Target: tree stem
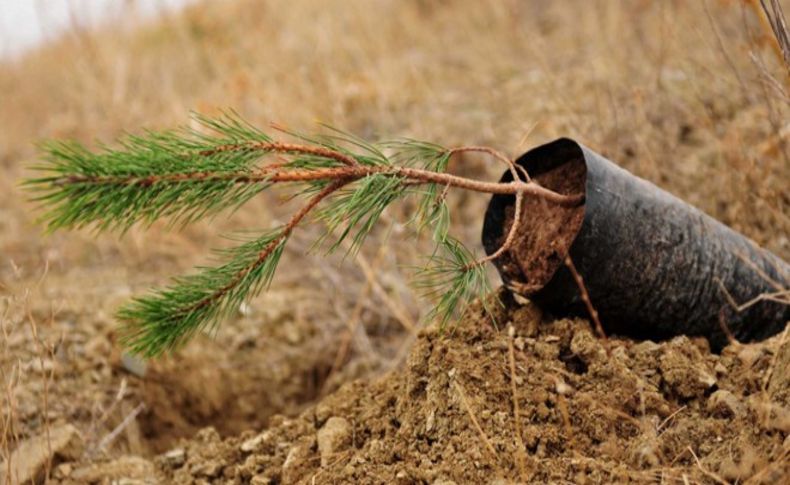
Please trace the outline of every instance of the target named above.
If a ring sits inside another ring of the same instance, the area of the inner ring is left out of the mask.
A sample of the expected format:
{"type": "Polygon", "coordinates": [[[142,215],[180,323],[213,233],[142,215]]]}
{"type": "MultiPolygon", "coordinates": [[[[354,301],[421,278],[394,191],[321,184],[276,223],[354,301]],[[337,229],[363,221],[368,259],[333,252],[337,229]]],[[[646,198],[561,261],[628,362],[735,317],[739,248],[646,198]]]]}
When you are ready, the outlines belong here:
{"type": "Polygon", "coordinates": [[[338,179],[326,187],[313,197],[296,213],[295,213],[279,235],[262,249],[257,258],[253,263],[240,271],[236,275],[231,282],[195,304],[180,311],[183,313],[187,313],[196,309],[206,306],[219,299],[238,284],[244,277],[248,273],[258,266],[264,263],[284,240],[289,237],[294,228],[303,220],[305,216],[323,200],[348,182],[348,179],[338,179]]]}
{"type": "Polygon", "coordinates": [[[206,181],[233,181],[237,183],[252,183],[269,182],[273,183],[347,179],[354,180],[377,174],[389,175],[404,178],[408,182],[431,183],[485,193],[496,194],[521,194],[537,197],[562,206],[576,206],[583,202],[584,194],[565,195],[552,191],[534,182],[515,181],[504,183],[486,182],[444,173],[415,168],[386,165],[359,165],[333,168],[311,169],[300,169],[264,168],[254,173],[228,173],[206,172],[181,173],[141,177],[129,176],[67,176],[53,182],[57,185],[87,184],[132,185],[150,185],[163,182],[180,183],[206,181]]]}

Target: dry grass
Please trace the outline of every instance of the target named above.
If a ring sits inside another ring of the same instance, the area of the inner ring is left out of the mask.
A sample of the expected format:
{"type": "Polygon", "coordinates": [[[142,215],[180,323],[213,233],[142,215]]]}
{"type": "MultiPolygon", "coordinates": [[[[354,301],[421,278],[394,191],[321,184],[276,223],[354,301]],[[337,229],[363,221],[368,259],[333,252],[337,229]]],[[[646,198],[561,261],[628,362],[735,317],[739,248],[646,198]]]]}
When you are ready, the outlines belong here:
{"type": "MultiPolygon", "coordinates": [[[[557,136],[572,136],[696,205],[784,257],[790,257],[790,164],[788,84],[766,82],[766,73],[780,80],[787,74],[753,8],[736,0],[611,2],[607,0],[546,1],[406,0],[238,1],[206,2],[136,31],[112,26],[98,33],[78,32],[0,69],[0,297],[9,299],[2,358],[4,384],[4,454],[12,432],[23,436],[40,431],[40,425],[25,416],[41,415],[41,403],[14,380],[37,357],[32,337],[23,331],[24,311],[12,297],[34,287],[45,266],[49,265],[48,277],[30,293],[31,314],[44,324],[37,329],[44,342],[59,341],[52,357],[73,363],[90,343],[107,357],[91,368],[90,395],[71,402],[48,402],[54,416],[65,416],[88,399],[111,405],[119,379],[111,311],[130,295],[204,260],[205,248],[216,244],[216,228],[265,226],[286,213],[273,198],[264,198],[230,218],[200,224],[178,234],[157,226],[144,234],[134,230],[123,240],[80,232],[43,237],[34,222],[32,207],[15,184],[35,157],[33,141],[47,137],[109,140],[126,130],[167,127],[185,122],[189,109],[209,113],[231,106],[251,121],[263,125],[272,122],[309,129],[317,119],[365,136],[411,136],[448,145],[490,145],[512,155],[557,136]]],[[[348,262],[340,267],[314,256],[287,255],[274,290],[314,292],[296,313],[336,356],[348,314],[379,338],[376,351],[395,361],[390,344],[404,338],[400,323],[418,320],[422,306],[410,291],[400,265],[417,263],[416,250],[404,243],[395,221],[380,233],[393,232],[385,256],[378,258],[373,244],[367,255],[377,261],[375,278],[348,262]],[[357,295],[368,295],[369,303],[357,304],[357,295]]],[[[453,198],[459,236],[477,248],[485,197],[462,195],[453,198]]],[[[217,344],[198,342],[197,348],[219,352],[241,333],[280,336],[284,329],[260,329],[258,319],[242,317],[222,330],[217,344]]],[[[452,169],[472,176],[496,178],[501,170],[465,153],[452,169]]],[[[49,394],[68,401],[78,381],[57,374],[49,394]]],[[[273,303],[265,297],[252,304],[253,315],[265,314],[273,303]]],[[[114,430],[124,416],[101,422],[105,433],[114,430]]],[[[40,378],[28,372],[30,383],[40,378]]]]}

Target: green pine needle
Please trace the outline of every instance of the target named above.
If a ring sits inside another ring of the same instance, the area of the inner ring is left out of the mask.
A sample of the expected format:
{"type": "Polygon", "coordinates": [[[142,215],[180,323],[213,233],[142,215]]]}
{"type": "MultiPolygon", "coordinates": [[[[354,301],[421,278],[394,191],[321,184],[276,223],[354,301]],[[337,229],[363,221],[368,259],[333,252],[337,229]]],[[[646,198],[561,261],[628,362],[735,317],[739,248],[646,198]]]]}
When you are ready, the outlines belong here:
{"type": "Polygon", "coordinates": [[[441,328],[445,327],[450,320],[461,318],[465,313],[469,303],[476,298],[484,299],[491,289],[483,266],[474,264],[475,257],[460,241],[448,236],[440,244],[439,254],[433,256],[425,267],[417,271],[414,286],[423,291],[423,296],[436,301],[435,305],[426,317],[430,320],[438,320],[441,328]]]}
{"type": "Polygon", "coordinates": [[[406,193],[406,189],[401,179],[380,174],[376,174],[361,179],[348,188],[340,191],[327,205],[317,213],[317,219],[327,224],[328,230],[324,237],[328,236],[342,227],[340,234],[330,247],[328,252],[334,252],[349,235],[353,233],[351,246],[349,253],[353,254],[357,252],[387,207],[406,193]]]}
{"type": "MultiPolygon", "coordinates": [[[[420,233],[425,227],[434,227],[434,240],[440,244],[447,236],[450,221],[449,210],[444,200],[442,192],[445,188],[433,183],[411,191],[420,197],[412,222],[420,233]]],[[[411,139],[402,139],[397,141],[385,143],[387,147],[394,151],[394,159],[397,164],[407,166],[415,166],[438,173],[446,172],[450,158],[450,151],[439,145],[411,139]]]]}
{"type": "MultiPolygon", "coordinates": [[[[170,182],[164,181],[150,183],[128,184],[123,183],[50,185],[44,194],[34,199],[50,207],[40,218],[50,231],[66,227],[79,228],[93,225],[97,230],[126,230],[137,222],[147,226],[160,219],[169,219],[171,224],[186,225],[224,210],[237,208],[268,187],[265,181],[241,184],[232,179],[227,180],[170,182]]],[[[32,181],[38,185],[47,184],[50,180],[43,178],[32,181]]]]}
{"type": "Polygon", "coordinates": [[[319,125],[329,130],[333,134],[314,135],[310,136],[300,133],[282,129],[279,130],[297,139],[312,145],[340,152],[353,158],[361,165],[391,165],[391,158],[386,156],[382,150],[386,143],[372,144],[354,135],[338,129],[330,125],[322,123],[319,125]],[[355,148],[361,150],[361,152],[350,149],[355,148]]]}
{"type": "Polygon", "coordinates": [[[226,262],[218,267],[203,267],[199,273],[174,279],[170,286],[134,300],[119,310],[118,317],[124,324],[123,343],[133,352],[148,357],[155,356],[178,347],[196,333],[203,330],[214,330],[219,321],[237,310],[244,301],[258,294],[271,283],[287,239],[282,236],[282,229],[278,228],[232,249],[216,251],[226,262]],[[277,244],[265,259],[259,259],[270,244],[277,244]]]}
{"type": "Polygon", "coordinates": [[[34,199],[47,208],[40,219],[51,231],[65,227],[78,228],[93,225],[99,230],[126,230],[137,222],[147,225],[165,217],[173,223],[185,225],[223,210],[236,208],[268,187],[266,181],[251,183],[238,183],[248,176],[261,156],[260,151],[248,150],[220,151],[209,155],[204,153],[225,145],[272,141],[269,137],[230,113],[216,120],[194,115],[196,119],[211,135],[186,128],[178,131],[148,132],[142,136],[128,136],[120,142],[121,150],[104,147],[93,153],[77,142],[48,141],[41,145],[44,163],[34,168],[48,175],[28,180],[25,184],[39,195],[34,199]],[[216,177],[201,180],[167,180],[168,176],[211,173],[216,177]]]}

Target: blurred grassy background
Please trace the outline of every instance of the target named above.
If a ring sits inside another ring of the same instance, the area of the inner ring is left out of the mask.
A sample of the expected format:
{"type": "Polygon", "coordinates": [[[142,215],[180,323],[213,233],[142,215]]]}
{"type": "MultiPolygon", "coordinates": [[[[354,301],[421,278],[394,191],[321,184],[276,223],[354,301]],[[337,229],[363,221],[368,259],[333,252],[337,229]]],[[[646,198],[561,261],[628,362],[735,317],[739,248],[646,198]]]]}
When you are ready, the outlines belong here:
{"type": "MultiPolygon", "coordinates": [[[[86,142],[109,141],[124,132],[186,124],[190,109],[211,115],[229,106],[260,127],[275,122],[307,132],[320,120],[367,138],[409,136],[446,145],[489,145],[513,155],[559,136],[571,136],[690,202],[786,258],[790,257],[790,130],[788,76],[752,0],[517,1],[441,0],[235,0],[220,2],[204,1],[135,29],[125,28],[121,17],[96,31],[75,30],[19,59],[0,64],[0,313],[3,317],[2,366],[7,390],[6,430],[23,437],[52,420],[75,420],[110,429],[124,414],[110,406],[125,375],[115,343],[112,311],[126,298],[206,260],[206,249],[221,243],[215,235],[228,228],[265,227],[288,212],[275,196],[264,197],[234,215],[175,232],[158,225],[149,231],[132,230],[124,239],[85,232],[43,236],[32,205],[17,183],[36,158],[34,143],[43,138],[73,138],[86,142]],[[34,339],[34,319],[52,364],[34,364],[41,354],[34,339]],[[57,395],[43,421],[40,394],[45,387],[57,395]],[[110,408],[115,418],[98,420],[110,408]]],[[[152,364],[146,381],[131,386],[120,402],[147,402],[139,439],[129,436],[120,441],[131,450],[165,447],[174,435],[183,435],[208,422],[228,432],[263,424],[272,412],[290,412],[344,379],[393,366],[409,344],[409,326],[418,321],[426,305],[413,295],[401,266],[418,264],[420,250],[402,237],[395,212],[360,259],[351,262],[287,252],[272,290],[222,329],[216,341],[202,340],[175,357],[152,364]],[[201,388],[206,379],[223,382],[214,395],[201,388]]],[[[486,197],[460,194],[453,199],[455,234],[477,249],[486,197]]],[[[457,160],[451,170],[474,177],[497,178],[501,169],[473,156],[457,160]]]]}

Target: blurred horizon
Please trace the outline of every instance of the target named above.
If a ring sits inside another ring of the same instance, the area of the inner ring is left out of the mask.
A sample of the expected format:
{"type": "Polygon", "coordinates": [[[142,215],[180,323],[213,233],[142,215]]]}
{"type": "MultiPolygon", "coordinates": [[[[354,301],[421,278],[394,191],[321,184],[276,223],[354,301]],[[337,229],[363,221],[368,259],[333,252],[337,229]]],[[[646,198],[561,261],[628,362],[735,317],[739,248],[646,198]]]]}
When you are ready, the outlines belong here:
{"type": "Polygon", "coordinates": [[[135,20],[145,20],[154,18],[164,12],[176,10],[195,0],[0,0],[0,61],[12,60],[20,57],[30,50],[44,43],[53,41],[71,30],[93,29],[114,18],[131,13],[135,20]]]}

